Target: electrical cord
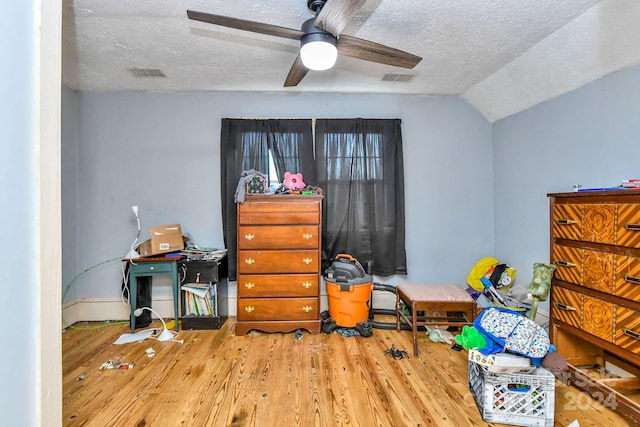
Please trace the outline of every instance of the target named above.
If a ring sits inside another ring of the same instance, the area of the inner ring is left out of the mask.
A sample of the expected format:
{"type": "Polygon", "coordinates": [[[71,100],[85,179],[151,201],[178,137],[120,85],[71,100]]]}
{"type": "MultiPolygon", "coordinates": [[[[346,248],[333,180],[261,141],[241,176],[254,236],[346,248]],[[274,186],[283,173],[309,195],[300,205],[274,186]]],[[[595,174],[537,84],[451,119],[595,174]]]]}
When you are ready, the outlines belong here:
{"type": "MultiPolygon", "coordinates": [[[[80,272],[66,285],[65,290],[62,296],[62,301],[63,305],[67,294],[72,284],[82,275],[100,266],[116,260],[122,260],[123,257],[115,257],[99,263],[80,272]]],[[[130,302],[124,298],[125,290],[130,297],[129,285],[129,272],[125,270],[125,263],[121,263],[121,269],[123,280],[123,284],[121,294],[121,303],[125,306],[130,302]]],[[[136,245],[140,236],[141,229],[140,220],[138,213],[138,206],[132,206],[131,208],[136,218],[137,224],[137,235],[130,247],[130,250],[126,257],[130,258],[130,255],[134,253],[136,245]]],[[[74,329],[98,329],[107,326],[125,324],[129,323],[128,321],[110,322],[100,325],[84,328],[75,327],[67,322],[62,315],[62,320],[66,327],[74,329]]],[[[129,261],[134,264],[133,260],[129,261]]]]}
{"type": "MultiPolygon", "coordinates": [[[[184,340],[182,339],[179,340],[175,338],[178,334],[179,333],[168,329],[166,329],[166,330],[173,335],[174,338],[170,339],[162,341],[157,338],[158,335],[161,335],[157,332],[159,328],[147,328],[149,329],[139,330],[141,331],[136,331],[136,334],[138,334],[149,331],[152,331],[154,334],[148,338],[156,340],[160,342],[176,342],[182,344],[184,344],[184,340]]],[[[123,322],[121,323],[130,323],[127,321],[123,322]]]]}
{"type": "MultiPolygon", "coordinates": [[[[84,270],[79,273],[68,282],[65,288],[64,292],[62,296],[62,303],[63,303],[70,289],[72,284],[80,277],[84,274],[98,267],[113,261],[122,259],[122,257],[116,257],[101,262],[90,267],[84,270]]],[[[107,326],[125,324],[129,321],[111,322],[100,325],[89,327],[77,327],[70,324],[65,320],[64,315],[62,315],[62,321],[65,326],[72,329],[86,330],[93,329],[99,329],[107,326]]]]}

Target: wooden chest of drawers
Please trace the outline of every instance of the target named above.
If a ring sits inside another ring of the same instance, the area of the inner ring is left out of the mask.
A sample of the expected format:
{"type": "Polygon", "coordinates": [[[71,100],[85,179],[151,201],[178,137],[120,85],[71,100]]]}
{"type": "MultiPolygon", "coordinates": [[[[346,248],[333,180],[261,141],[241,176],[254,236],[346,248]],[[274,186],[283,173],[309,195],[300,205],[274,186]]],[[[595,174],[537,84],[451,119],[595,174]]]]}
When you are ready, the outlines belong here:
{"type": "Polygon", "coordinates": [[[244,203],[238,205],[238,254],[237,258],[238,292],[236,335],[242,335],[253,328],[267,332],[287,332],[302,328],[312,333],[320,333],[320,302],[321,230],[322,196],[308,195],[247,195],[244,203]]]}
{"type": "MultiPolygon", "coordinates": [[[[640,190],[603,191],[550,194],[551,245],[550,249],[551,261],[557,268],[552,283],[549,332],[551,339],[558,351],[572,366],[593,365],[604,367],[606,362],[611,362],[638,377],[640,370],[640,190]]],[[[630,420],[640,420],[640,409],[632,403],[621,398],[616,403],[630,420]]],[[[617,392],[594,384],[588,384],[580,377],[585,389],[594,394],[594,390],[607,396],[617,392]]],[[[640,388],[640,381],[636,378],[633,386],[628,388],[640,388]]]]}

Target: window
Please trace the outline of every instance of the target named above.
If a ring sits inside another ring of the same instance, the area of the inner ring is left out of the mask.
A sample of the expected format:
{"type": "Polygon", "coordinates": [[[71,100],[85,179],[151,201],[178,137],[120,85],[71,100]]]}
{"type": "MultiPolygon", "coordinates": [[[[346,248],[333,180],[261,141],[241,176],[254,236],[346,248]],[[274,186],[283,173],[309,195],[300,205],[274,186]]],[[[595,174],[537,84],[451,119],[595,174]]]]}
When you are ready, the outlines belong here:
{"type": "Polygon", "coordinates": [[[339,253],[349,253],[364,263],[372,261],[375,274],[385,276],[393,274],[406,274],[403,165],[400,119],[318,119],[315,123],[311,120],[259,120],[223,119],[221,138],[221,154],[223,226],[228,254],[230,279],[235,280],[236,246],[236,209],[234,198],[238,180],[243,170],[255,169],[268,175],[271,183],[274,179],[273,174],[277,174],[277,182],[281,182],[286,171],[302,173],[306,183],[324,188],[325,194],[323,209],[323,262],[325,267],[332,257],[339,253]]]}

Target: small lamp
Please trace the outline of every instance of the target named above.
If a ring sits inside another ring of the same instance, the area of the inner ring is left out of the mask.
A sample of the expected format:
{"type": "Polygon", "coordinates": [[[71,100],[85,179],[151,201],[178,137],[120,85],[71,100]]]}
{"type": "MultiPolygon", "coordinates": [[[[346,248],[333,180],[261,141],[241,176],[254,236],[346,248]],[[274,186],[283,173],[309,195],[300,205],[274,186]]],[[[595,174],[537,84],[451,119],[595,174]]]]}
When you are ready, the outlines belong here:
{"type": "Polygon", "coordinates": [[[141,228],[140,225],[140,221],[138,213],[139,212],[138,207],[139,206],[135,205],[131,207],[133,213],[134,213],[137,223],[137,233],[136,237],[134,241],[131,245],[130,251],[128,253],[125,258],[129,259],[133,259],[140,258],[140,257],[139,253],[135,250],[135,246],[137,242],[140,235],[141,228]]]}
{"type": "Polygon", "coordinates": [[[304,22],[302,26],[302,30],[305,34],[300,38],[301,42],[300,55],[302,62],[307,69],[320,71],[326,70],[334,66],[337,59],[337,40],[334,35],[320,28],[314,26],[314,19],[313,18],[304,22]]]}
{"type": "MultiPolygon", "coordinates": [[[[161,316],[155,311],[149,307],[144,307],[137,308],[134,312],[134,316],[138,317],[142,314],[143,310],[147,310],[156,315],[161,321],[163,325],[163,331],[155,338],[159,341],[169,341],[173,340],[177,334],[176,332],[168,330],[165,322],[161,316]]],[[[179,342],[182,343],[181,339],[179,342]]]]}

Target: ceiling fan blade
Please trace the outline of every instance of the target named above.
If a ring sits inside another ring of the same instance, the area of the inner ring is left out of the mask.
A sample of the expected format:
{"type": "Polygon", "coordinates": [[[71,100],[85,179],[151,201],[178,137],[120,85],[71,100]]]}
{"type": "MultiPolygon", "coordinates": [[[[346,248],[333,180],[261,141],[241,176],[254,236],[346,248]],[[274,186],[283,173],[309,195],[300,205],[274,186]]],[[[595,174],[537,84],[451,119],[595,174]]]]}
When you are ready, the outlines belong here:
{"type": "Polygon", "coordinates": [[[305,77],[309,70],[303,65],[300,55],[298,54],[288,74],[283,87],[290,87],[295,86],[305,77]]]}
{"type": "Polygon", "coordinates": [[[346,35],[341,35],[338,40],[338,50],[339,54],[359,59],[410,69],[415,67],[422,59],[421,57],[393,48],[373,42],[346,35]]]}
{"type": "Polygon", "coordinates": [[[187,10],[187,14],[189,19],[222,26],[242,30],[268,35],[296,40],[300,40],[304,33],[302,31],[279,26],[246,20],[201,12],[191,10],[187,10]]]}
{"type": "Polygon", "coordinates": [[[314,24],[315,26],[338,36],[364,4],[367,0],[328,0],[326,2],[316,17],[314,24]]]}

